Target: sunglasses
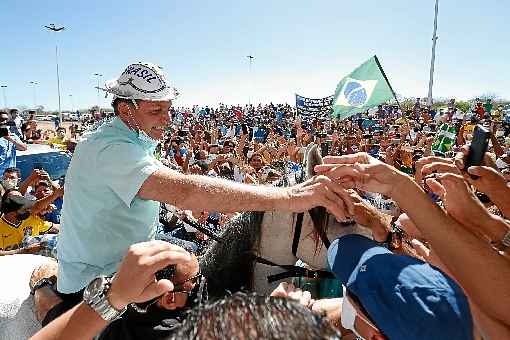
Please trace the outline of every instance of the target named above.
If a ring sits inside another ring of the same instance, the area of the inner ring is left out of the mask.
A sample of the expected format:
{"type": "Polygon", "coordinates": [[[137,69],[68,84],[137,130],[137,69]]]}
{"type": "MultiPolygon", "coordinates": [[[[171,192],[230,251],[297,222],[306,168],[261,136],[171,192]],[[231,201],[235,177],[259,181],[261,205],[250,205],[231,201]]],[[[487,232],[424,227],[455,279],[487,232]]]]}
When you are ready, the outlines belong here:
{"type": "MultiPolygon", "coordinates": [[[[174,290],[170,292],[171,294],[171,298],[170,302],[175,302],[175,294],[177,293],[190,295],[201,280],[203,276],[200,271],[195,276],[191,277],[184,281],[176,284],[174,284],[174,290]],[[188,283],[188,282],[192,283],[194,286],[192,290],[190,291],[184,289],[184,284],[188,283]]],[[[132,303],[131,305],[135,311],[139,313],[144,314],[148,312],[149,307],[155,304],[164,294],[156,297],[150,300],[143,303],[132,303]]]]}

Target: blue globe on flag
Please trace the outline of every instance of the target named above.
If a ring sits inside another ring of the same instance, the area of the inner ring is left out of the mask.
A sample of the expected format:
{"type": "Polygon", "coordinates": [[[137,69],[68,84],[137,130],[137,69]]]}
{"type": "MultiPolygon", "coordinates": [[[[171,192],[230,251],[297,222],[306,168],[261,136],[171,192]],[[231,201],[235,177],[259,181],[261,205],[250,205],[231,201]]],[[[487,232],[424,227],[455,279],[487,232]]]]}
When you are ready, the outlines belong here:
{"type": "Polygon", "coordinates": [[[358,82],[354,81],[350,81],[345,85],[344,90],[344,96],[347,100],[348,104],[352,106],[358,106],[363,105],[366,101],[368,96],[366,91],[364,87],[358,82]]]}

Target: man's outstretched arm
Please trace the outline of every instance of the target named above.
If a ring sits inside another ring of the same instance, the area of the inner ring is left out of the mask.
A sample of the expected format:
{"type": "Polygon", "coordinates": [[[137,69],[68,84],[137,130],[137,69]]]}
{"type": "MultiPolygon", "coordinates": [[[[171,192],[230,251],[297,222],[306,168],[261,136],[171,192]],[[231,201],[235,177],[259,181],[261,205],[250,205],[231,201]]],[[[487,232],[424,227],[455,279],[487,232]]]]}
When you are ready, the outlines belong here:
{"type": "MultiPolygon", "coordinates": [[[[317,206],[325,206],[338,220],[345,220],[347,216],[353,214],[353,206],[348,193],[341,185],[324,176],[319,176],[298,185],[286,188],[278,188],[267,186],[253,186],[216,178],[191,175],[184,175],[166,168],[161,168],[147,178],[138,192],[138,196],[143,199],[158,201],[171,204],[182,209],[218,211],[226,212],[247,211],[292,211],[296,212],[305,211],[317,206]]],[[[351,176],[357,176],[353,169],[351,176]]]]}

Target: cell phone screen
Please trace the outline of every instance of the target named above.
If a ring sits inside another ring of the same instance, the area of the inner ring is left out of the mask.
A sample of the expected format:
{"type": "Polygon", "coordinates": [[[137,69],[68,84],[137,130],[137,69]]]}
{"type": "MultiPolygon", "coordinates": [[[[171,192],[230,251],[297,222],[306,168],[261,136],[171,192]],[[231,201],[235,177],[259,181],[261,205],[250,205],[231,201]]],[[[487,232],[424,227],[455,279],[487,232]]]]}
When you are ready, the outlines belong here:
{"type": "Polygon", "coordinates": [[[481,125],[477,125],[474,130],[473,134],[473,138],[470,146],[468,155],[466,159],[465,166],[465,171],[471,166],[476,166],[481,165],[485,154],[487,150],[490,136],[490,132],[485,128],[481,125]]]}

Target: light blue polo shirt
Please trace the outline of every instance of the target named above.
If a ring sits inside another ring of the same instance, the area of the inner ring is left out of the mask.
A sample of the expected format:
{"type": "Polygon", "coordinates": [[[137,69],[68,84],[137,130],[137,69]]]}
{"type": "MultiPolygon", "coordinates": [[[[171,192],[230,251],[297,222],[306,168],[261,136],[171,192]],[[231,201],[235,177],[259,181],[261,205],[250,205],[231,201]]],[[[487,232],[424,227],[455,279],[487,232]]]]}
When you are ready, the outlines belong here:
{"type": "Polygon", "coordinates": [[[137,194],[144,181],[154,172],[163,166],[153,155],[155,144],[138,138],[138,133],[131,130],[117,117],[94,131],[85,135],[83,140],[78,144],[66,175],[65,196],[62,212],[60,234],[57,248],[59,264],[57,288],[60,293],[76,292],[82,289],[94,278],[99,275],[110,275],[116,271],[129,246],[135,243],[153,239],[159,217],[159,202],[140,199],[137,194]]]}
{"type": "MultiPolygon", "coordinates": [[[[0,176],[2,176],[6,168],[12,167],[16,167],[16,148],[15,144],[0,136],[0,176]]],[[[10,135],[13,139],[20,140],[14,135],[10,135]]]]}

